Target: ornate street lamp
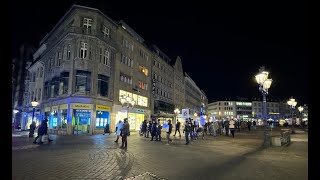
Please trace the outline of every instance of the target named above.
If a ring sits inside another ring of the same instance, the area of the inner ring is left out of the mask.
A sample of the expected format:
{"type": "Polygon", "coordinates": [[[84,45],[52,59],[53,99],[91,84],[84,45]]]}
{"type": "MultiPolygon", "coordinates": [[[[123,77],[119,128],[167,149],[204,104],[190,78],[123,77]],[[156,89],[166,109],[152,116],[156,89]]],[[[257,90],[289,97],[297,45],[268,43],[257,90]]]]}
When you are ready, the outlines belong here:
{"type": "Polygon", "coordinates": [[[180,110],[178,108],[174,110],[175,118],[175,124],[177,121],[177,115],[180,114],[180,110]]]}
{"type": "Polygon", "coordinates": [[[33,108],[32,122],[34,119],[35,109],[36,105],[37,107],[39,103],[37,102],[35,98],[34,97],[34,101],[31,102],[31,104],[33,108]]]}
{"type": "Polygon", "coordinates": [[[292,134],[294,134],[295,133],[294,128],[293,114],[293,110],[294,110],[297,103],[298,102],[294,101],[296,100],[291,97],[292,98],[288,101],[287,102],[288,106],[289,105],[291,109],[291,115],[292,121],[291,119],[292,125],[292,134]]]}
{"type": "Polygon", "coordinates": [[[263,117],[262,117],[264,124],[264,141],[263,146],[265,147],[269,147],[270,145],[270,139],[267,128],[268,127],[267,122],[267,117],[266,100],[266,96],[268,93],[268,89],[270,88],[272,81],[272,79],[268,79],[268,76],[269,72],[265,71],[265,68],[263,67],[262,66],[259,70],[259,74],[256,75],[255,78],[257,82],[259,85],[259,90],[262,94],[263,96],[262,109],[262,113],[263,117]]]}
{"type": "Polygon", "coordinates": [[[120,101],[122,105],[122,106],[126,106],[127,108],[127,119],[128,117],[128,113],[130,105],[132,108],[133,108],[135,104],[135,102],[130,96],[124,95],[120,97],[120,101]]]}

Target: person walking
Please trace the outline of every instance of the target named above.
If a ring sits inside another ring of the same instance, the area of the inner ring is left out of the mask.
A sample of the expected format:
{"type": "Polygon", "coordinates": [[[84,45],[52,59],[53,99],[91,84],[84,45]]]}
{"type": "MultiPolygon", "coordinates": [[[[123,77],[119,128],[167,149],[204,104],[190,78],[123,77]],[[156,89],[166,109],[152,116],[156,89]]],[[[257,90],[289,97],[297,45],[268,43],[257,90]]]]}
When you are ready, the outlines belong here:
{"type": "Polygon", "coordinates": [[[168,120],[168,124],[167,135],[167,145],[170,145],[172,143],[172,139],[170,139],[170,135],[172,131],[172,127],[171,120],[168,120]]]}
{"type": "Polygon", "coordinates": [[[254,119],[253,123],[253,127],[256,131],[256,121],[254,119]]]}
{"type": "Polygon", "coordinates": [[[175,127],[175,134],[172,136],[175,136],[177,131],[179,132],[179,137],[181,137],[180,128],[180,123],[178,119],[175,127]]]}
{"type": "Polygon", "coordinates": [[[104,131],[103,135],[105,135],[105,133],[109,133],[109,136],[111,134],[110,130],[109,125],[107,122],[104,129],[104,131]]]}
{"type": "Polygon", "coordinates": [[[160,123],[160,119],[158,119],[157,130],[156,142],[157,141],[161,141],[161,135],[162,125],[160,123]]]}
{"type": "Polygon", "coordinates": [[[113,142],[116,142],[117,143],[119,138],[121,134],[121,129],[123,125],[123,122],[120,120],[117,125],[116,128],[116,133],[117,139],[113,142]]]}
{"type": "Polygon", "coordinates": [[[152,124],[150,120],[147,127],[147,136],[145,137],[149,138],[149,132],[151,135],[152,124]]]}
{"type": "Polygon", "coordinates": [[[213,135],[214,137],[217,136],[216,132],[219,128],[218,122],[216,121],[212,122],[213,124],[213,135]]]}
{"type": "Polygon", "coordinates": [[[149,141],[153,141],[154,137],[156,137],[157,133],[157,124],[155,120],[154,120],[151,126],[151,140],[149,141]]]}
{"type": "Polygon", "coordinates": [[[252,121],[248,120],[247,125],[249,131],[250,133],[251,127],[251,122],[252,121]]]}
{"type": "Polygon", "coordinates": [[[235,122],[234,119],[231,119],[229,123],[229,128],[231,133],[234,139],[235,126],[235,122]]]}
{"type": "Polygon", "coordinates": [[[54,141],[50,139],[48,134],[47,132],[48,128],[48,125],[47,124],[48,120],[46,119],[44,119],[41,123],[40,127],[38,129],[38,135],[33,142],[33,143],[37,143],[37,139],[40,138],[40,142],[37,144],[43,144],[42,140],[42,136],[45,135],[47,135],[48,136],[48,140],[49,142],[54,141]]]}
{"type": "Polygon", "coordinates": [[[34,121],[30,124],[30,128],[29,137],[34,137],[34,132],[36,128],[36,123],[34,121]]]}
{"type": "Polygon", "coordinates": [[[183,133],[185,133],[185,135],[186,143],[184,144],[188,145],[189,143],[189,135],[192,129],[192,126],[190,118],[188,119],[186,119],[185,126],[183,133]]]}
{"type": "Polygon", "coordinates": [[[145,138],[146,136],[147,126],[147,122],[145,119],[142,124],[142,128],[141,129],[142,133],[144,136],[145,138]]]}
{"type": "Polygon", "coordinates": [[[226,132],[226,136],[230,135],[229,134],[229,119],[226,119],[228,120],[224,121],[225,130],[226,132]]]}
{"type": "Polygon", "coordinates": [[[122,136],[122,144],[120,148],[127,148],[127,136],[131,135],[130,134],[130,126],[128,122],[128,119],[126,118],[125,117],[124,122],[121,128],[122,136]]]}

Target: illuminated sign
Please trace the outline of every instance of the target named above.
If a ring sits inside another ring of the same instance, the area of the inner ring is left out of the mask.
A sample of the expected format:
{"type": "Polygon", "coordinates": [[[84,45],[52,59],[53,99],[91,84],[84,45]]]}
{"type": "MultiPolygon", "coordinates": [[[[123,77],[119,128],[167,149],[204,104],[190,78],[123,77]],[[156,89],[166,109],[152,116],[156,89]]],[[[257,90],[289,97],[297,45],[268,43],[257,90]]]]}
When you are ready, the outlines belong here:
{"type": "Polygon", "coordinates": [[[269,114],[281,114],[279,113],[273,112],[269,112],[269,114]]]}
{"type": "Polygon", "coordinates": [[[96,110],[106,111],[110,111],[111,109],[111,107],[109,106],[100,105],[96,105],[96,110]]]}
{"type": "Polygon", "coordinates": [[[68,104],[64,104],[60,105],[60,110],[64,109],[68,109],[68,104]]]}
{"type": "Polygon", "coordinates": [[[71,106],[73,109],[93,109],[92,104],[86,104],[72,103],[71,106]]]}
{"type": "Polygon", "coordinates": [[[58,111],[58,106],[52,106],[52,111],[58,111]]]}
{"type": "Polygon", "coordinates": [[[182,118],[189,118],[189,109],[182,109],[182,118]]]}
{"type": "Polygon", "coordinates": [[[45,112],[49,112],[50,111],[50,107],[46,107],[45,110],[45,112]]]}

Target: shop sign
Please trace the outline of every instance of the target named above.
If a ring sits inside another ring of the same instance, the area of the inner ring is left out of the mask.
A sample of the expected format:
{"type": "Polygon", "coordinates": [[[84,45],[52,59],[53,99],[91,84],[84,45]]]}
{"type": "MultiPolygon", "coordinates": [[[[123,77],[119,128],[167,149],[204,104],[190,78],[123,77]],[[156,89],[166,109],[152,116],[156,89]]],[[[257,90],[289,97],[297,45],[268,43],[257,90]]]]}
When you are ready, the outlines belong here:
{"type": "Polygon", "coordinates": [[[110,111],[111,110],[110,106],[98,105],[96,105],[96,110],[106,111],[110,111]]]}
{"type": "Polygon", "coordinates": [[[45,110],[45,112],[50,112],[50,107],[46,107],[45,110]]]}
{"type": "Polygon", "coordinates": [[[64,104],[60,105],[60,110],[64,109],[68,109],[68,104],[64,104]]]}
{"type": "Polygon", "coordinates": [[[185,118],[183,119],[188,118],[189,118],[189,109],[182,109],[182,118],[185,118]]]}
{"type": "Polygon", "coordinates": [[[73,109],[93,109],[93,108],[92,104],[84,104],[76,103],[72,103],[71,106],[73,109]]]}
{"type": "Polygon", "coordinates": [[[146,111],[142,109],[136,109],[136,112],[139,113],[144,113],[146,111]]]}
{"type": "Polygon", "coordinates": [[[58,111],[58,106],[52,106],[52,111],[58,111]]]}

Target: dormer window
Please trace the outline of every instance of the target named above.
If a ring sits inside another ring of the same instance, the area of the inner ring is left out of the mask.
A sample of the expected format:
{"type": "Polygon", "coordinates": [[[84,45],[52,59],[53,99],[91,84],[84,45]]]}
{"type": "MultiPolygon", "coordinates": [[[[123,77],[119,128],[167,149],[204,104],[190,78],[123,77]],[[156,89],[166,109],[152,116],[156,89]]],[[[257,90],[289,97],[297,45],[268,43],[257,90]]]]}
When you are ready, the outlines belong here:
{"type": "Polygon", "coordinates": [[[92,20],[93,19],[85,18],[83,20],[83,28],[91,29],[92,25],[92,20]]]}
{"type": "Polygon", "coordinates": [[[104,37],[109,37],[109,29],[105,26],[104,25],[102,31],[104,35],[104,37]]]}

